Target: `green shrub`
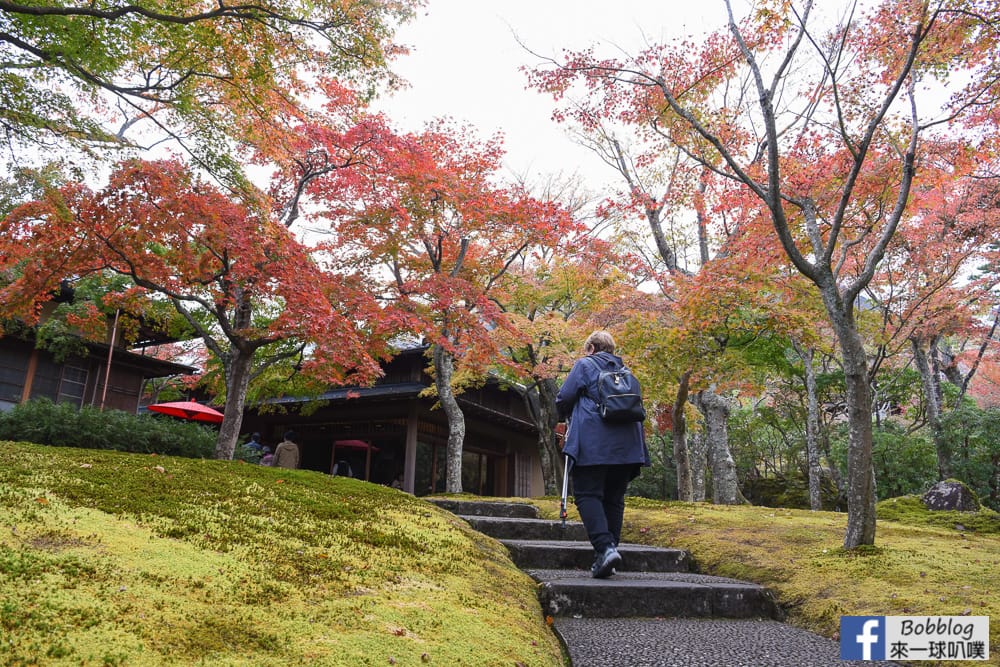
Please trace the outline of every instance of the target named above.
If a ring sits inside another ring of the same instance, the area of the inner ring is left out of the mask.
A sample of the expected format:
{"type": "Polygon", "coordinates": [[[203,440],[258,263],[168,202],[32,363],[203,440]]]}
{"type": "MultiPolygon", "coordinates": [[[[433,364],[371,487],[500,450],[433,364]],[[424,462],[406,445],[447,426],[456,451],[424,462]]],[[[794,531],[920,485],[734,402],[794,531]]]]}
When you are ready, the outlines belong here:
{"type": "MultiPolygon", "coordinates": [[[[777,474],[773,476],[747,479],[742,488],[744,495],[752,504],[770,507],[783,508],[810,509],[808,481],[798,474],[785,475],[777,474]]],[[[820,492],[822,509],[835,511],[847,506],[833,481],[826,473],[821,476],[820,492]]]]}
{"type": "MultiPolygon", "coordinates": [[[[909,434],[901,425],[889,422],[873,430],[872,458],[877,484],[877,496],[879,500],[912,494],[921,494],[938,480],[937,461],[933,443],[922,433],[909,434]]],[[[842,474],[846,479],[847,467],[848,434],[845,426],[836,430],[831,438],[833,456],[842,474]]]]}
{"type": "Polygon", "coordinates": [[[666,500],[677,499],[676,466],[672,453],[672,442],[670,434],[654,433],[647,442],[652,466],[642,468],[639,476],[629,486],[628,495],[653,499],[666,500]]]}
{"type": "Polygon", "coordinates": [[[1000,409],[994,408],[983,410],[968,402],[944,414],[942,421],[943,439],[950,458],[951,476],[967,484],[979,497],[982,503],[996,510],[1000,510],[1000,409]]]}
{"type": "Polygon", "coordinates": [[[118,410],[102,410],[86,406],[79,409],[67,403],[57,404],[48,399],[36,399],[16,406],[10,412],[0,413],[0,439],[31,442],[45,445],[108,450],[202,458],[212,457],[217,435],[210,427],[160,416],[131,414],[118,410]]]}

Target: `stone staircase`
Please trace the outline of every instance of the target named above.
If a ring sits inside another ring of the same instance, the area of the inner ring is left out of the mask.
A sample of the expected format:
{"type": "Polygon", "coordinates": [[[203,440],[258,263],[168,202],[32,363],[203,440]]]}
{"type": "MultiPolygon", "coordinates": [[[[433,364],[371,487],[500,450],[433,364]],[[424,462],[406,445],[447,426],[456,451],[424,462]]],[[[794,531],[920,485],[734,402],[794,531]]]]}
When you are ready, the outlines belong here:
{"type": "Polygon", "coordinates": [[[594,554],[582,523],[553,521],[538,518],[537,508],[528,504],[447,500],[431,501],[464,519],[475,529],[497,539],[507,547],[515,564],[539,583],[539,596],[544,613],[555,618],[567,617],[588,618],[667,617],[706,618],[779,618],[779,610],[771,594],[761,586],[732,579],[691,573],[691,555],[683,550],[624,543],[618,546],[623,562],[616,575],[604,580],[593,579],[589,570],[594,554]]]}
{"type": "Polygon", "coordinates": [[[541,520],[536,507],[527,504],[428,498],[432,502],[466,520],[472,527],[501,541],[508,549],[514,562],[538,582],[542,611],[553,619],[552,627],[564,645],[572,667],[842,667],[849,664],[890,667],[895,663],[879,662],[856,663],[839,661],[839,643],[780,622],[781,611],[769,591],[753,583],[692,573],[692,557],[687,551],[630,544],[618,546],[624,562],[612,578],[596,580],[589,575],[593,552],[581,523],[541,520]]]}

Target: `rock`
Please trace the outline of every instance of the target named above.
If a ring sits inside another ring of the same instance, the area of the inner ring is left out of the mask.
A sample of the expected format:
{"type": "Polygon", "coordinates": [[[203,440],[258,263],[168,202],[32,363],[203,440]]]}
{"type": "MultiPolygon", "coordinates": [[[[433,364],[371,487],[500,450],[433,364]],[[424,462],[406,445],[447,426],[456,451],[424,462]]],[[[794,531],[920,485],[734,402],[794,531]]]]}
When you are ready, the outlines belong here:
{"type": "Polygon", "coordinates": [[[934,511],[953,510],[971,512],[978,511],[981,507],[978,498],[965,484],[956,480],[945,480],[937,483],[922,496],[922,501],[927,508],[934,511]]]}

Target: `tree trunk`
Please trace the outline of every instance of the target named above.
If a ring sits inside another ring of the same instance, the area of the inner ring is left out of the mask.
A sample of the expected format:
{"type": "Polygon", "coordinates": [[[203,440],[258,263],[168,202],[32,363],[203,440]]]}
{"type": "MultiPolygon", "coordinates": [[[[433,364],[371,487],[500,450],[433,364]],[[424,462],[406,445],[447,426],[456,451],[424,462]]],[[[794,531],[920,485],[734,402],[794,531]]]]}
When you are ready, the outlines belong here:
{"type": "Polygon", "coordinates": [[[545,495],[559,495],[561,490],[563,471],[560,448],[555,429],[558,423],[558,412],[555,401],[559,389],[553,379],[536,379],[536,383],[523,394],[527,410],[538,431],[538,450],[542,473],[545,495]]]}
{"type": "Polygon", "coordinates": [[[539,413],[537,419],[537,425],[539,429],[539,451],[541,460],[545,495],[557,495],[561,493],[563,470],[560,450],[555,432],[555,428],[558,423],[558,413],[555,401],[558,389],[554,379],[544,379],[539,381],[538,387],[539,413]]]}
{"type": "Polygon", "coordinates": [[[847,495],[848,509],[848,520],[844,543],[845,549],[874,544],[876,523],[875,509],[876,493],[872,457],[872,409],[866,356],[862,341],[850,316],[831,313],[831,318],[834,322],[842,353],[845,375],[849,432],[847,495]]]}
{"type": "Polygon", "coordinates": [[[684,407],[687,402],[691,371],[686,371],[681,378],[676,398],[671,410],[671,429],[674,457],[677,475],[677,486],[678,500],[686,502],[693,502],[693,489],[691,465],[687,440],[687,427],[684,407]]]}
{"type": "Polygon", "coordinates": [[[731,409],[727,401],[710,389],[699,392],[693,402],[704,415],[707,449],[710,456],[712,468],[713,503],[725,505],[747,504],[746,500],[739,489],[735,464],[728,445],[728,419],[731,409]]]}
{"type": "Polygon", "coordinates": [[[251,374],[253,355],[242,351],[234,346],[226,366],[226,398],[223,421],[220,428],[216,443],[215,458],[222,460],[231,460],[234,454],[242,423],[247,391],[251,374]]]}
{"type": "Polygon", "coordinates": [[[448,423],[446,493],[462,493],[462,460],[465,430],[464,415],[455,397],[451,382],[454,371],[454,356],[440,345],[434,345],[433,358],[435,373],[435,382],[439,401],[445,413],[448,423]]]}
{"type": "Polygon", "coordinates": [[[822,481],[822,468],[820,463],[818,437],[819,431],[819,410],[815,369],[813,363],[815,351],[811,348],[804,350],[799,346],[797,342],[793,342],[794,348],[804,362],[804,378],[807,397],[806,448],[808,467],[808,486],[809,502],[811,510],[818,510],[822,509],[821,485],[822,481]]]}
{"type": "Polygon", "coordinates": [[[994,507],[1000,505],[1000,452],[992,454],[991,461],[993,469],[988,484],[990,491],[989,497],[991,502],[989,503],[994,507]]]}
{"type": "MultiPolygon", "coordinates": [[[[951,467],[950,453],[944,440],[941,420],[942,416],[941,393],[938,364],[930,364],[926,353],[920,340],[912,336],[910,340],[914,361],[922,380],[924,395],[925,412],[937,456],[938,473],[939,481],[951,477],[951,467]]],[[[938,344],[935,337],[931,342],[931,349],[938,344]]]]}
{"type": "Polygon", "coordinates": [[[706,500],[707,494],[707,481],[706,476],[708,468],[708,449],[704,429],[688,439],[689,458],[690,462],[692,486],[692,502],[702,502],[706,500]]]}

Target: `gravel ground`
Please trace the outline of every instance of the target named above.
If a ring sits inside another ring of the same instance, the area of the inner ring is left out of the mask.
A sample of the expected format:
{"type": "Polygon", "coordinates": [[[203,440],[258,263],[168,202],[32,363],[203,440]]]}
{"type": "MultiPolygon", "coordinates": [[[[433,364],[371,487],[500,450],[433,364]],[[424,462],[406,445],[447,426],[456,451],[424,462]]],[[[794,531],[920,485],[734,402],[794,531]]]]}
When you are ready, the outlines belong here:
{"type": "Polygon", "coordinates": [[[896,663],[865,661],[840,661],[839,656],[839,643],[776,621],[765,620],[556,618],[553,625],[566,646],[574,667],[843,667],[849,665],[869,667],[898,667],[896,663]]]}

